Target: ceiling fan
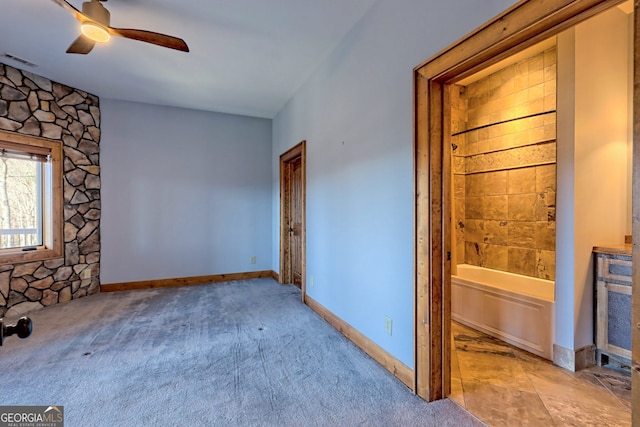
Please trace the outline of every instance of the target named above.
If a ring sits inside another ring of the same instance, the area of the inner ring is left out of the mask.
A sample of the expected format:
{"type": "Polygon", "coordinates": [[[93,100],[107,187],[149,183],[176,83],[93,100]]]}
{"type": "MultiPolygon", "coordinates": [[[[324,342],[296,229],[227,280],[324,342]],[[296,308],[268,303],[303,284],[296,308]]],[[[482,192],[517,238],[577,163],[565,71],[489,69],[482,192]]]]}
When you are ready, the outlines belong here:
{"type": "Polygon", "coordinates": [[[117,36],[141,41],[161,46],[186,52],[190,52],[188,46],[182,39],[175,37],[145,30],[117,28],[110,27],[110,12],[100,3],[108,0],[91,0],[87,1],[82,4],[82,12],[77,9],[65,0],[52,0],[73,15],[75,19],[80,22],[82,34],[70,45],[66,52],[78,54],[88,54],[93,48],[96,42],[105,42],[109,40],[111,36],[117,36]]]}

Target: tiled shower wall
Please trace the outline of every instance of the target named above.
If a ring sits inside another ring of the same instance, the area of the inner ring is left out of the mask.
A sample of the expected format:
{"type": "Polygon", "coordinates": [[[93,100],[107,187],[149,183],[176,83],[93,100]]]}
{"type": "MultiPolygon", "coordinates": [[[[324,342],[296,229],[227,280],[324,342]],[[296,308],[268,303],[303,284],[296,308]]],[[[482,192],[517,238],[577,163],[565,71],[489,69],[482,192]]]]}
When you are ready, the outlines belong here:
{"type": "Polygon", "coordinates": [[[543,52],[518,62],[466,86],[455,86],[452,90],[452,139],[454,174],[455,261],[545,279],[555,280],[556,132],[556,48],[552,47],[543,52]]]}

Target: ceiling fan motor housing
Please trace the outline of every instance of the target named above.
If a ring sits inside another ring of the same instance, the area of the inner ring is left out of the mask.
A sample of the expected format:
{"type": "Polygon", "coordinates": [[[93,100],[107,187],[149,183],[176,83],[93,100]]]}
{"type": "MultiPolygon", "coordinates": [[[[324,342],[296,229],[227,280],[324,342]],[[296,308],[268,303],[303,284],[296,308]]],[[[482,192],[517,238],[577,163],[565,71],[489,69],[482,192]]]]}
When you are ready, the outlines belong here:
{"type": "Polygon", "coordinates": [[[82,12],[96,22],[104,26],[109,27],[110,25],[110,12],[103,6],[99,0],[92,0],[83,3],[82,8],[82,12]]]}

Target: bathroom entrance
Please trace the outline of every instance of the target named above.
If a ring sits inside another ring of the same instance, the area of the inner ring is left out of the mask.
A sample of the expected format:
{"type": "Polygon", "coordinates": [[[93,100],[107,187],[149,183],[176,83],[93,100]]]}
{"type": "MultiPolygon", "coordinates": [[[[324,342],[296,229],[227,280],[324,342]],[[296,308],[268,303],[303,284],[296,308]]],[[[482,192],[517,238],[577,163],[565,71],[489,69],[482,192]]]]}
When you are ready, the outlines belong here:
{"type": "Polygon", "coordinates": [[[556,121],[556,81],[557,59],[556,38],[552,37],[475,74],[449,86],[451,105],[450,117],[452,204],[452,251],[451,311],[452,319],[547,359],[552,360],[555,282],[556,204],[556,121]]]}
{"type": "MultiPolygon", "coordinates": [[[[576,123],[605,106],[586,101],[600,89],[589,81],[591,77],[606,82],[601,69],[612,61],[604,60],[587,67],[595,77],[576,69],[588,50],[597,49],[598,38],[605,39],[618,30],[599,32],[595,40],[584,39],[586,28],[574,29],[577,24],[621,4],[617,1],[595,1],[579,2],[558,0],[550,2],[524,1],[416,69],[415,80],[417,226],[416,230],[416,345],[416,391],[430,401],[451,394],[451,319],[504,340],[517,348],[575,371],[593,350],[592,287],[587,288],[591,250],[603,239],[623,240],[630,231],[630,214],[626,202],[630,188],[630,154],[632,97],[628,97],[615,121],[625,121],[623,140],[609,139],[605,147],[594,119],[576,127],[576,123]],[[604,217],[583,211],[595,200],[605,200],[615,192],[616,204],[605,202],[613,214],[601,222],[617,223],[615,233],[589,236],[595,243],[585,240],[581,227],[600,229],[609,226],[581,223],[582,218],[604,217]],[[622,187],[602,186],[585,176],[588,169],[593,174],[596,160],[622,183],[622,187]],[[559,58],[573,45],[572,60],[558,68],[559,58]],[[561,80],[574,83],[571,88],[564,86],[555,90],[561,80]],[[626,200],[620,210],[616,200],[626,200]],[[586,95],[578,89],[588,87],[586,95]]],[[[615,8],[614,14],[630,28],[634,26],[625,9],[615,8]]],[[[610,78],[626,85],[632,77],[625,67],[625,77],[610,78]]],[[[629,63],[634,49],[624,34],[629,63]]]]}

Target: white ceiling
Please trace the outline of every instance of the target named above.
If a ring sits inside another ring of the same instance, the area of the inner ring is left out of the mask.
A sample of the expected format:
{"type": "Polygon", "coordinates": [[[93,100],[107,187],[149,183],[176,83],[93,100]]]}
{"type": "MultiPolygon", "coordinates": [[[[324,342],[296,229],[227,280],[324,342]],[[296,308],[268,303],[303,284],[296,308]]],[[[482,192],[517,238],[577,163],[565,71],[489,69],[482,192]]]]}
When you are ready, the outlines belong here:
{"type": "MultiPolygon", "coordinates": [[[[360,20],[375,0],[111,0],[103,4],[111,11],[111,25],[115,27],[142,29],[181,37],[189,44],[190,54],[127,39],[114,38],[106,45],[97,45],[89,55],[66,55],[65,50],[79,34],[79,25],[72,16],[51,0],[0,0],[0,55],[7,53],[37,64],[34,68],[0,56],[2,62],[86,91],[102,97],[269,118],[274,117],[312,72],[332,51],[351,28],[360,20]]],[[[68,0],[78,9],[82,8],[82,0],[68,0]]]]}

